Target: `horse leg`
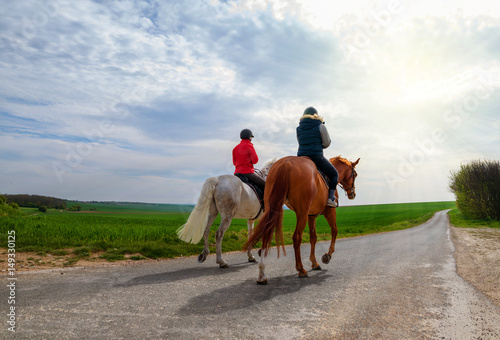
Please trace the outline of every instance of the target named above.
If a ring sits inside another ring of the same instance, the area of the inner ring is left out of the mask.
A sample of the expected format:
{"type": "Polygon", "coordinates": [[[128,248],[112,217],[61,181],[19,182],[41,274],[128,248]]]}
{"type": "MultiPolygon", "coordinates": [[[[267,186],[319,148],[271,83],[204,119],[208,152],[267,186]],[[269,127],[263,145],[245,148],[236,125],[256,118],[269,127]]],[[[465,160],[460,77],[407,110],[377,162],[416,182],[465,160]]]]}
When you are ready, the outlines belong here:
{"type": "Polygon", "coordinates": [[[263,285],[267,284],[267,278],[265,274],[265,267],[264,260],[265,256],[262,251],[261,249],[259,252],[260,258],[259,265],[259,275],[257,280],[257,284],[259,284],[263,285]]]}
{"type": "Polygon", "coordinates": [[[295,230],[293,236],[293,244],[294,248],[296,265],[296,269],[299,277],[307,277],[307,271],[303,267],[301,259],[301,253],[300,248],[302,240],[302,235],[307,223],[307,209],[306,212],[302,214],[297,214],[297,222],[295,230]]]}
{"type": "Polygon", "coordinates": [[[335,245],[336,239],[338,232],[338,230],[336,222],[336,209],[334,208],[326,208],[323,214],[324,214],[325,217],[331,229],[332,238],[328,253],[325,253],[322,257],[322,262],[326,264],[330,262],[332,255],[335,250],[335,245]]]}
{"type": "Polygon", "coordinates": [[[316,228],[316,216],[309,216],[308,219],[309,230],[311,247],[310,260],[312,264],[312,269],[315,270],[321,270],[321,266],[317,263],[315,255],[315,246],[317,241],[316,228]]]}
{"type": "MultiPolygon", "coordinates": [[[[250,237],[251,233],[252,233],[254,224],[254,220],[249,220],[251,219],[247,220],[248,233],[248,237],[250,237]]],[[[256,259],[252,253],[251,249],[247,250],[248,262],[257,262],[256,259]]]]}
{"type": "Polygon", "coordinates": [[[219,227],[216,233],[216,263],[220,265],[218,266],[221,268],[228,268],[228,263],[222,259],[221,252],[222,254],[222,240],[225,233],[228,228],[229,228],[232,218],[228,216],[220,216],[222,217],[220,226],[219,227]]]}
{"type": "Polygon", "coordinates": [[[204,235],[203,234],[204,240],[204,249],[202,253],[198,256],[198,262],[201,263],[205,261],[207,256],[210,254],[209,246],[209,242],[208,237],[209,239],[210,228],[214,221],[217,216],[218,212],[215,203],[212,203],[210,206],[207,224],[205,228],[204,235]]]}

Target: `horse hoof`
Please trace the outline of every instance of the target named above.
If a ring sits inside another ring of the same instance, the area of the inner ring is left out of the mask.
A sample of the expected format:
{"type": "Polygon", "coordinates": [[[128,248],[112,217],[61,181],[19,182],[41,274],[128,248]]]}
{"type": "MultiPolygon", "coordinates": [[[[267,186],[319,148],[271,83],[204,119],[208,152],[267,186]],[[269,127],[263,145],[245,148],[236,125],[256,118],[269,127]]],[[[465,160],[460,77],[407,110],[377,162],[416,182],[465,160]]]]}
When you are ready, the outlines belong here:
{"type": "Polygon", "coordinates": [[[319,264],[317,267],[314,267],[311,269],[317,271],[322,270],[321,266],[319,264]]]}
{"type": "Polygon", "coordinates": [[[301,275],[299,274],[298,278],[299,277],[300,279],[304,278],[308,278],[309,277],[307,273],[301,275]]]}
{"type": "Polygon", "coordinates": [[[257,262],[256,258],[253,256],[248,258],[248,262],[257,262]]]}
{"type": "Polygon", "coordinates": [[[265,279],[261,281],[257,280],[257,284],[260,285],[267,285],[268,282],[267,279],[265,279]]]}
{"type": "Polygon", "coordinates": [[[224,261],[220,263],[219,266],[221,268],[227,268],[229,267],[228,263],[227,263],[224,261]]]}
{"type": "Polygon", "coordinates": [[[325,253],[322,257],[322,261],[324,264],[328,264],[329,263],[331,259],[331,255],[330,255],[326,253],[326,255],[325,253]]]}
{"type": "Polygon", "coordinates": [[[197,261],[198,259],[198,263],[203,263],[206,259],[206,255],[203,253],[202,253],[198,256],[197,261]]]}

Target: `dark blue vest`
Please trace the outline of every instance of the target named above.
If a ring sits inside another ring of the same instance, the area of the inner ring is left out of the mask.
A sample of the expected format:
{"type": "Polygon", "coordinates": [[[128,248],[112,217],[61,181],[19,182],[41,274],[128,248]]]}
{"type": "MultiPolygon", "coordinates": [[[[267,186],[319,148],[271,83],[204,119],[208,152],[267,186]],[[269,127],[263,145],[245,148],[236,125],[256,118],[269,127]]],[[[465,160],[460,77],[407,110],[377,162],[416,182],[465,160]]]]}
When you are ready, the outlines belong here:
{"type": "Polygon", "coordinates": [[[309,118],[305,118],[300,121],[299,126],[296,128],[299,145],[297,156],[319,155],[323,155],[323,149],[321,136],[320,129],[321,121],[319,120],[309,118]]]}

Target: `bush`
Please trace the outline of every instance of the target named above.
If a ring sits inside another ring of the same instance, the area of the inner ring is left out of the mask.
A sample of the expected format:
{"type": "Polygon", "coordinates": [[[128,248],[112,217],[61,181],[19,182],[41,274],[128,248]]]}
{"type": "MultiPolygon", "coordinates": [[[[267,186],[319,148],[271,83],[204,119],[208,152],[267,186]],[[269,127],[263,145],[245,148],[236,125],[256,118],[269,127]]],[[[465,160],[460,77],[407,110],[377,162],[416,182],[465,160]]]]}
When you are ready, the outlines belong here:
{"type": "Polygon", "coordinates": [[[44,213],[48,212],[47,211],[47,207],[45,206],[40,206],[38,210],[44,213]]]}
{"type": "Polygon", "coordinates": [[[473,161],[468,164],[464,165],[456,172],[451,172],[449,187],[456,196],[457,207],[466,217],[478,219],[491,219],[500,220],[500,161],[473,161]]]}
{"type": "Polygon", "coordinates": [[[19,207],[16,203],[12,203],[12,202],[7,203],[7,199],[4,195],[0,195],[0,217],[7,216],[15,216],[22,215],[22,213],[19,208],[19,207]]]}

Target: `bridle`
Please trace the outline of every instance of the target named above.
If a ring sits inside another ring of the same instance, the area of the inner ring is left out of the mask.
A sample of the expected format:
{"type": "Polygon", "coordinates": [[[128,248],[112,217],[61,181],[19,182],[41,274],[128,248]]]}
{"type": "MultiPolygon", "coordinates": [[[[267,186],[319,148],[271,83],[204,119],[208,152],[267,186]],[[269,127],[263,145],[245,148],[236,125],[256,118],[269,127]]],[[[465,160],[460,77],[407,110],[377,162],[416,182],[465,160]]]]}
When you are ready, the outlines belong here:
{"type": "Polygon", "coordinates": [[[348,185],[344,180],[340,180],[338,184],[344,191],[346,196],[348,195],[348,191],[350,191],[352,193],[355,189],[355,179],[357,175],[356,170],[355,172],[354,166],[351,166],[351,175],[348,181],[352,179],[353,184],[350,188],[348,185]]]}

